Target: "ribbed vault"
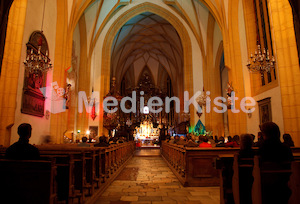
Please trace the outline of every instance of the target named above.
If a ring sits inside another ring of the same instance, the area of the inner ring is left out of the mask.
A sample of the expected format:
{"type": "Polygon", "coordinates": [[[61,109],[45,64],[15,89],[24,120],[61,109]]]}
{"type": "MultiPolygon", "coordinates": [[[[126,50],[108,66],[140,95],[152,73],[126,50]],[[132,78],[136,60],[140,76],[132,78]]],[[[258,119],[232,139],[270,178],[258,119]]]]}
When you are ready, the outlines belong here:
{"type": "Polygon", "coordinates": [[[183,50],[180,37],[175,29],[171,24],[161,17],[155,14],[149,12],[145,12],[136,16],[127,22],[119,31],[115,37],[112,48],[111,69],[111,75],[116,77],[117,81],[121,81],[126,73],[130,70],[131,77],[135,83],[131,85],[136,87],[140,75],[144,67],[147,66],[151,72],[156,86],[161,86],[160,81],[160,74],[167,72],[173,82],[176,81],[182,81],[183,73],[183,50]]]}

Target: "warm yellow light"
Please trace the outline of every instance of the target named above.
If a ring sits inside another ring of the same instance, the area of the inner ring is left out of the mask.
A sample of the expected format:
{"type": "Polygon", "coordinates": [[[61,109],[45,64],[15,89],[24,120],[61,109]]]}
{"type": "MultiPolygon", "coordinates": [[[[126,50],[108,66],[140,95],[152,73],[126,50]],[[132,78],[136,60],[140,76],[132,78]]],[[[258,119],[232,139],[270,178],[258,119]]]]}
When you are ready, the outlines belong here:
{"type": "Polygon", "coordinates": [[[90,134],[90,130],[87,130],[86,133],[88,136],[90,134]]]}

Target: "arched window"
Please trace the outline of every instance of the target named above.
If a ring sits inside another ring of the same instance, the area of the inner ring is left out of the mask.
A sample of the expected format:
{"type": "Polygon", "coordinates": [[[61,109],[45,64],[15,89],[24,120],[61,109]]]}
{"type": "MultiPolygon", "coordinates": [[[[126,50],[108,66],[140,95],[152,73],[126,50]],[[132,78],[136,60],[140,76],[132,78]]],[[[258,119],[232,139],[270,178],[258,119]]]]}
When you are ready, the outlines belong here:
{"type": "MultiPolygon", "coordinates": [[[[266,48],[269,52],[271,56],[274,56],[271,31],[270,24],[269,14],[268,9],[268,4],[267,0],[253,0],[254,4],[255,12],[256,16],[257,34],[257,43],[261,46],[262,50],[266,48]]],[[[276,80],[276,70],[275,68],[269,72],[266,73],[262,76],[261,81],[262,86],[263,86],[276,80]]]]}

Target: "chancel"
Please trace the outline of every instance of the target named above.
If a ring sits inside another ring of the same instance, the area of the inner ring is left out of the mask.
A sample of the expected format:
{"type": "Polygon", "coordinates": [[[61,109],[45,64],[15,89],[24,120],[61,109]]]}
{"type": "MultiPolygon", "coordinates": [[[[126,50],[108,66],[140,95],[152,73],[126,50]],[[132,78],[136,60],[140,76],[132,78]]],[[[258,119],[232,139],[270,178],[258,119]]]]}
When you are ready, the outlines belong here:
{"type": "Polygon", "coordinates": [[[300,107],[297,100],[300,96],[300,12],[300,2],[295,0],[120,0],[6,0],[0,4],[0,154],[0,203],[158,203],[300,203],[300,159],[300,107]],[[33,148],[38,157],[27,157],[33,148]],[[32,128],[29,132],[21,128],[25,125],[32,128]]]}

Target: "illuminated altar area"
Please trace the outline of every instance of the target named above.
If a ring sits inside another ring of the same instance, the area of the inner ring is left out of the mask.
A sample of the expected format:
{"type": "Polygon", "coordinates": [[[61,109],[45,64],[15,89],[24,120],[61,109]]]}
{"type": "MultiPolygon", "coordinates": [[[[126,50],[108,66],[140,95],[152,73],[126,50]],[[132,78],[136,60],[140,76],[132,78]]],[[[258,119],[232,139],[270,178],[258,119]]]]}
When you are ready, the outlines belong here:
{"type": "Polygon", "coordinates": [[[152,122],[148,120],[144,120],[140,125],[140,127],[136,127],[135,129],[135,133],[134,134],[135,140],[141,140],[143,144],[148,143],[159,138],[159,132],[158,128],[154,128],[152,122]]]}

